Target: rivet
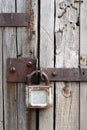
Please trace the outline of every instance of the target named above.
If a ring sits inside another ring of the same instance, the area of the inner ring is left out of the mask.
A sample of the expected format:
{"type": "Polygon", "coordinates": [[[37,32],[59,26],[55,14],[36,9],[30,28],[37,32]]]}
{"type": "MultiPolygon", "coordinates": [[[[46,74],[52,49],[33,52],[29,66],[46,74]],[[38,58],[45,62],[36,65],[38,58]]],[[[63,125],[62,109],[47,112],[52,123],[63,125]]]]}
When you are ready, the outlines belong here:
{"type": "Polygon", "coordinates": [[[57,74],[54,70],[52,73],[52,76],[56,76],[57,74]]]}
{"type": "Polygon", "coordinates": [[[16,69],[13,65],[10,69],[10,72],[13,73],[17,70],[16,69]]]}
{"type": "Polygon", "coordinates": [[[30,60],[27,64],[28,67],[32,67],[32,62],[30,60]]]}

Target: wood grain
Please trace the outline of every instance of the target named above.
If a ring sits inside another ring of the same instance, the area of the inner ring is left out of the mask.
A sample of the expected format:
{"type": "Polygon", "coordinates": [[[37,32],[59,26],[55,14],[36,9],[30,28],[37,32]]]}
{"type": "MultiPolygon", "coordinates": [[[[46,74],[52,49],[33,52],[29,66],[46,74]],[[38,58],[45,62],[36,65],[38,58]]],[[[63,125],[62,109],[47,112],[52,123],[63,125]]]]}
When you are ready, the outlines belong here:
{"type": "MultiPolygon", "coordinates": [[[[77,26],[77,23],[79,15],[79,4],[75,4],[73,0],[68,1],[68,0],[65,1],[61,0],[56,0],[56,19],[55,23],[56,23],[55,27],[56,47],[56,67],[60,68],[62,67],[69,68],[78,67],[79,63],[79,26],[77,26]]],[[[55,116],[56,114],[55,123],[55,130],[79,130],[79,84],[77,83],[66,83],[62,82],[60,83],[56,83],[56,109],[55,116]]]]}
{"type": "MultiPolygon", "coordinates": [[[[31,17],[30,25],[29,28],[17,28],[17,56],[18,58],[25,57],[36,58],[37,56],[37,17],[38,5],[37,0],[27,0],[29,1],[25,0],[26,1],[22,0],[20,1],[18,0],[17,3],[17,12],[20,13],[30,13],[31,17]]],[[[25,84],[19,84],[18,87],[18,103],[17,107],[18,111],[18,130],[36,130],[36,112],[37,111],[33,110],[26,109],[25,102],[25,84]]]]}
{"type": "MultiPolygon", "coordinates": [[[[40,10],[41,8],[40,13],[40,66],[43,67],[54,67],[54,0],[43,0],[45,1],[41,0],[40,3],[40,10]]],[[[54,107],[52,103],[52,107],[48,109],[40,110],[39,113],[39,130],[51,130],[55,129],[53,127],[53,122],[54,118],[53,113],[54,109],[53,109],[54,107]]],[[[54,89],[53,84],[52,85],[52,89],[54,89]]],[[[53,93],[52,91],[52,95],[53,97],[53,93]]],[[[53,102],[53,98],[52,96],[52,100],[53,102]]]]}
{"type": "MultiPolygon", "coordinates": [[[[17,106],[16,97],[16,85],[10,84],[7,85],[6,82],[6,59],[9,57],[16,57],[16,32],[15,28],[2,28],[2,32],[3,48],[2,47],[3,54],[3,62],[2,60],[3,66],[3,81],[2,79],[4,92],[3,99],[4,97],[3,101],[4,99],[4,126],[5,130],[17,130],[17,113],[16,104],[17,106]]],[[[10,1],[12,0],[4,1],[0,0],[0,6],[1,6],[0,8],[1,12],[10,12],[8,13],[13,12],[14,14],[15,10],[15,0],[13,0],[13,2],[10,1]]]]}
{"type": "Polygon", "coordinates": [[[4,125],[3,120],[3,92],[2,79],[2,29],[0,27],[0,40],[1,38],[0,43],[0,130],[3,130],[3,123],[4,125]]]}
{"type": "Polygon", "coordinates": [[[19,84],[21,85],[10,84],[6,84],[6,60],[9,56],[9,58],[16,57],[18,58],[23,57],[29,57],[33,58],[37,57],[37,16],[37,1],[30,1],[32,0],[26,1],[16,1],[16,3],[15,4],[15,0],[13,1],[7,0],[9,1],[4,1],[0,0],[0,12],[10,12],[8,13],[17,12],[23,12],[31,13],[32,18],[30,31],[32,35],[29,34],[29,29],[27,28],[21,28],[23,29],[17,28],[19,29],[13,28],[1,28],[0,31],[0,39],[1,37],[0,44],[1,42],[0,51],[1,55],[0,56],[1,61],[0,68],[0,76],[1,74],[0,81],[0,96],[3,98],[0,98],[0,130],[3,130],[3,110],[4,108],[4,121],[4,126],[5,130],[33,130],[31,129],[35,130],[36,128],[36,115],[34,110],[29,111],[26,109],[25,102],[25,94],[24,96],[25,90],[25,85],[19,84]],[[3,96],[2,93],[2,85],[4,90],[4,94],[3,96]],[[3,72],[3,80],[2,77],[2,70],[3,72]],[[4,100],[4,107],[2,102],[4,100]],[[3,69],[2,66],[2,62],[3,64],[3,69]],[[31,10],[30,8],[31,6],[31,10]],[[32,27],[33,25],[33,29],[32,27]],[[31,39],[30,37],[31,35],[31,39]],[[4,95],[4,98],[3,97],[4,95]]]}
{"type": "MultiPolygon", "coordinates": [[[[87,1],[85,0],[84,0],[82,4],[80,6],[80,64],[81,68],[87,68],[87,10],[86,12],[87,8],[87,1]]],[[[85,81],[84,83],[80,83],[80,130],[87,130],[87,111],[86,113],[87,109],[87,84],[85,81]]]]}
{"type": "MultiPolygon", "coordinates": [[[[31,118],[31,112],[27,111],[25,104],[25,84],[18,84],[18,90],[17,88],[18,96],[17,100],[18,102],[17,106],[18,114],[18,130],[23,130],[21,129],[25,130],[29,129],[31,130],[31,126],[30,122],[31,118]],[[29,119],[28,117],[29,115],[29,119]]],[[[19,58],[28,56],[26,57],[29,57],[28,48],[29,50],[28,32],[28,28],[17,28],[17,57],[19,58]]],[[[16,5],[17,7],[17,13],[26,12],[28,8],[29,4],[29,1],[25,1],[21,0],[22,1],[17,1],[16,5]]]]}
{"type": "Polygon", "coordinates": [[[87,1],[85,0],[80,4],[77,1],[75,4],[74,0],[41,0],[39,4],[37,0],[11,0],[3,1],[5,0],[0,0],[0,13],[4,13],[7,12],[12,13],[16,12],[21,13],[28,13],[31,15],[31,19],[29,28],[19,28],[21,27],[15,28],[9,27],[0,28],[0,130],[37,130],[35,129],[44,130],[87,130],[87,116],[86,112],[87,106],[87,82],[81,83],[79,88],[79,83],[71,82],[66,83],[64,82],[59,82],[55,84],[55,96],[54,93],[54,83],[52,83],[52,107],[49,109],[39,109],[39,122],[37,125],[36,115],[36,111],[32,110],[26,109],[25,102],[25,84],[16,84],[6,83],[6,59],[10,57],[20,58],[24,57],[37,58],[37,54],[40,53],[40,66],[46,68],[50,67],[54,68],[54,63],[56,68],[74,68],[79,67],[79,59],[81,68],[87,68],[87,47],[86,43],[87,25],[86,19],[87,15],[87,1]],[[40,29],[40,50],[38,50],[38,29],[40,29]],[[38,8],[40,8],[40,17],[39,19],[38,12],[38,8]],[[38,22],[40,23],[39,28],[38,27],[38,22]],[[80,16],[80,22],[78,21],[80,16]],[[78,58],[80,53],[80,59],[78,58]],[[81,7],[79,11],[79,6],[81,7]],[[80,38],[80,43],[78,42],[80,38]],[[37,6],[40,5],[40,7],[37,6]],[[55,20],[54,18],[55,15],[55,20]],[[55,103],[54,101],[55,98],[55,103]]]}

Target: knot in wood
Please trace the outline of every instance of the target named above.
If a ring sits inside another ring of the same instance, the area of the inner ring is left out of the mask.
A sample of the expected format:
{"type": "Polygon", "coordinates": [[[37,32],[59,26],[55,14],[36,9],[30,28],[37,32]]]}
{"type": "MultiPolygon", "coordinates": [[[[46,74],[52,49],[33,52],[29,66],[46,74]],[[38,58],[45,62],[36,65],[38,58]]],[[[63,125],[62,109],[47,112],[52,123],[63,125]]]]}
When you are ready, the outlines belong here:
{"type": "Polygon", "coordinates": [[[69,87],[67,86],[64,87],[62,92],[64,97],[68,98],[72,96],[72,93],[69,87]]]}

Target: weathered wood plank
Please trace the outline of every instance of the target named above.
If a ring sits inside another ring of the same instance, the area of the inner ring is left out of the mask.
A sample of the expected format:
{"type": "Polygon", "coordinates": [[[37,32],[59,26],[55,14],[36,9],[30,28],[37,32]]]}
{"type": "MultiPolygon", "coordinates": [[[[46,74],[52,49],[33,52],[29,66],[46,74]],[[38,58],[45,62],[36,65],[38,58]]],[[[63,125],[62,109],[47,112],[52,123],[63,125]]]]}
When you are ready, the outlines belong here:
{"type": "MultiPolygon", "coordinates": [[[[40,27],[40,66],[43,67],[54,67],[54,0],[43,0],[45,1],[41,0],[40,3],[40,22],[41,20],[40,27]]],[[[39,129],[42,130],[54,130],[53,126],[53,122],[54,118],[53,113],[54,109],[52,108],[54,108],[54,104],[52,104],[52,107],[48,109],[40,110],[39,113],[39,129]]],[[[52,85],[52,89],[54,89],[53,84],[52,85]]],[[[53,92],[52,91],[52,96],[53,96],[53,92]]],[[[53,97],[52,98],[53,101],[53,97]]]]}
{"type": "MultiPolygon", "coordinates": [[[[18,28],[17,31],[17,56],[18,58],[23,57],[28,57],[33,58],[37,57],[37,15],[38,7],[37,3],[38,4],[37,0],[20,0],[22,1],[17,0],[17,12],[20,13],[30,13],[31,17],[30,25],[29,28],[18,28]]],[[[27,111],[25,104],[25,85],[21,84],[19,84],[18,87],[18,107],[17,105],[18,109],[18,130],[36,130],[36,111],[34,110],[28,109],[27,111]]]]}
{"type": "MultiPolygon", "coordinates": [[[[81,68],[87,68],[87,1],[85,0],[84,0],[82,4],[81,2],[80,13],[80,64],[81,68]]],[[[80,130],[87,130],[87,111],[86,113],[87,109],[87,84],[85,81],[84,83],[80,83],[80,130]]]]}
{"type": "MultiPolygon", "coordinates": [[[[79,47],[79,26],[77,26],[77,24],[79,13],[79,4],[75,4],[74,1],[75,0],[56,0],[56,23],[55,28],[56,46],[56,67],[62,68],[61,67],[69,68],[78,67],[79,61],[79,51],[78,53],[79,47]]],[[[79,84],[77,83],[67,83],[61,82],[63,83],[56,83],[56,117],[55,126],[55,130],[79,130],[79,84]]]]}
{"type": "Polygon", "coordinates": [[[4,66],[3,70],[3,74],[4,80],[3,78],[4,83],[3,81],[4,91],[4,109],[5,129],[8,130],[17,130],[17,109],[16,94],[16,85],[14,84],[10,84],[10,83],[6,85],[6,59],[9,57],[16,57],[16,37],[15,33],[16,35],[16,30],[11,28],[9,29],[10,28],[5,28],[3,31],[3,62],[4,66]]]}
{"type": "Polygon", "coordinates": [[[4,112],[5,118],[4,116],[5,120],[5,129],[8,130],[12,129],[12,130],[16,129],[15,130],[17,129],[17,111],[16,106],[17,108],[16,95],[16,85],[14,84],[10,84],[10,83],[6,85],[6,59],[9,57],[16,57],[16,34],[15,36],[16,31],[14,27],[14,29],[10,28],[9,30],[9,28],[5,28],[4,30],[3,28],[3,67],[4,65],[3,72],[3,77],[4,77],[3,79],[4,83],[3,81],[4,91],[4,112]]]}
{"type": "MultiPolygon", "coordinates": [[[[2,60],[3,57],[1,56],[3,56],[2,51],[3,46],[2,43],[3,45],[2,33],[2,29],[0,27],[0,130],[1,130],[5,129],[3,127],[4,123],[3,116],[3,103],[4,105],[3,99],[3,95],[4,97],[3,92],[3,85],[2,76],[3,78],[2,73],[3,68],[2,65],[3,58],[2,60]]],[[[0,7],[0,13],[1,11],[1,5],[0,7]]],[[[1,4],[2,0],[1,2],[0,0],[0,6],[1,4]]]]}
{"type": "MultiPolygon", "coordinates": [[[[5,120],[4,124],[5,130],[17,130],[17,113],[16,104],[17,106],[16,99],[16,85],[10,84],[7,85],[6,82],[6,61],[7,57],[16,57],[16,31],[14,27],[14,29],[12,28],[3,28],[2,31],[3,49],[2,47],[3,51],[3,63],[2,61],[3,65],[3,79],[2,83],[3,81],[4,95],[4,120],[5,120]]],[[[3,12],[10,12],[8,13],[13,12],[14,14],[15,10],[15,0],[13,0],[13,3],[11,0],[5,1],[0,0],[0,11],[3,12]]]]}
{"type": "Polygon", "coordinates": [[[0,43],[0,130],[3,130],[3,92],[2,79],[2,31],[0,27],[0,40],[1,38],[0,43]]]}

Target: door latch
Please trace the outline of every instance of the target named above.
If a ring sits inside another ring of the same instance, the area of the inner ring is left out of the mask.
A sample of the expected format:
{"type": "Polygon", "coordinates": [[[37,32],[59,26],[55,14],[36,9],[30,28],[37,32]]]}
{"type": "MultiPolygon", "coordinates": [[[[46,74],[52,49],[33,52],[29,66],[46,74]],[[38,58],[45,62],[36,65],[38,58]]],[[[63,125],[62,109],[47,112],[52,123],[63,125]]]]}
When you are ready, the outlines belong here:
{"type": "MultiPolygon", "coordinates": [[[[14,58],[11,58],[7,59],[7,82],[18,83],[26,83],[26,75],[30,74],[37,69],[36,65],[37,61],[36,59],[23,58],[19,59],[14,58]]],[[[62,81],[67,82],[83,82],[87,81],[87,68],[41,68],[42,72],[44,72],[48,77],[49,81],[56,82],[64,82],[62,81]]]]}
{"type": "Polygon", "coordinates": [[[51,106],[52,102],[51,92],[52,88],[50,82],[58,81],[61,82],[87,82],[87,69],[85,68],[82,69],[78,68],[41,68],[41,71],[37,69],[37,61],[36,59],[22,58],[20,59],[10,58],[8,59],[7,60],[7,82],[16,83],[26,83],[25,87],[26,95],[26,104],[27,108],[47,108],[51,106]],[[39,83],[37,86],[35,81],[39,79],[40,77],[40,81],[44,81],[46,84],[44,85],[39,83]],[[40,75],[38,79],[37,74],[41,74],[40,75]]]}

